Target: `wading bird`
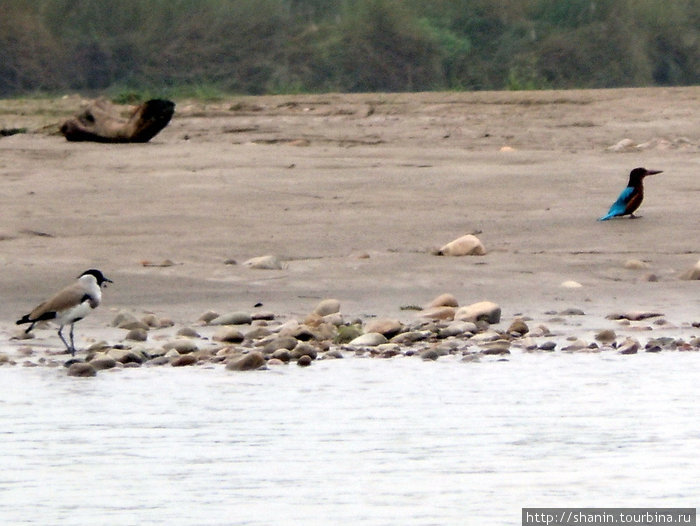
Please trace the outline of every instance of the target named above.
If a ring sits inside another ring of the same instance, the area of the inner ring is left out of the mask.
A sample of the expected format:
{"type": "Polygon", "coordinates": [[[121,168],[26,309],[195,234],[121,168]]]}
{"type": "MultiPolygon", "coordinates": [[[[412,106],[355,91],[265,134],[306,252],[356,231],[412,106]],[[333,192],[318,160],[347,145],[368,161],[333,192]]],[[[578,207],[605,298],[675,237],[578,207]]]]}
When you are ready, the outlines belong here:
{"type": "Polygon", "coordinates": [[[75,282],[59,291],[53,296],[40,304],[29,313],[17,320],[16,324],[31,324],[24,332],[29,333],[38,321],[51,321],[59,326],[58,335],[70,353],[74,355],[76,350],[74,344],[74,324],[82,319],[101,303],[101,288],[104,282],[113,282],[103,275],[101,271],[96,269],[89,269],[81,274],[75,282]],[[62,333],[63,326],[70,324],[70,346],[62,333]]]}

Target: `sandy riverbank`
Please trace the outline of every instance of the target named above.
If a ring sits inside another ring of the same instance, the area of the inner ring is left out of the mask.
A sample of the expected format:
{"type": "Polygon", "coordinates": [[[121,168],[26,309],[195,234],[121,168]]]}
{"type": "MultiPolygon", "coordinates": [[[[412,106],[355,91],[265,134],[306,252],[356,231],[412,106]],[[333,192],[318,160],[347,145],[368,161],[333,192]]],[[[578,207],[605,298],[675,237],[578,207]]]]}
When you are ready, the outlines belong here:
{"type": "MultiPolygon", "coordinates": [[[[255,312],[257,302],[283,319],[305,316],[322,298],[338,298],[345,316],[415,319],[415,312],[400,307],[422,305],[444,291],[453,294],[462,305],[486,299],[502,305],[504,327],[520,313],[542,323],[566,308],[579,307],[587,315],[571,324],[583,330],[606,328],[614,323],[604,317],[615,311],[650,310],[663,312],[669,330],[693,336],[692,322],[700,321],[700,282],[681,281],[678,276],[698,261],[700,123],[697,119],[700,88],[542,92],[328,95],[237,98],[212,104],[179,100],[172,123],[147,145],[73,144],[50,132],[53,125],[78,110],[79,100],[0,101],[0,127],[25,127],[35,132],[0,138],[2,193],[0,309],[3,337],[7,342],[16,329],[13,320],[88,267],[99,267],[116,282],[104,293],[104,305],[75,330],[82,345],[103,335],[116,337],[105,329],[118,310],[149,311],[188,325],[206,310],[255,312]],[[597,222],[624,186],[628,172],[637,165],[665,171],[648,179],[640,219],[597,222]],[[453,258],[431,255],[432,250],[468,232],[477,232],[488,252],[486,256],[453,258]],[[281,270],[257,270],[241,265],[247,258],[274,253],[285,262],[281,270]],[[641,146],[614,153],[608,148],[627,138],[641,146]],[[645,269],[624,268],[631,258],[645,263],[645,269]],[[143,266],[165,260],[175,263],[167,267],[143,266]],[[573,279],[581,288],[561,287],[573,279]]],[[[56,343],[55,332],[42,331],[39,342],[56,343]]]]}

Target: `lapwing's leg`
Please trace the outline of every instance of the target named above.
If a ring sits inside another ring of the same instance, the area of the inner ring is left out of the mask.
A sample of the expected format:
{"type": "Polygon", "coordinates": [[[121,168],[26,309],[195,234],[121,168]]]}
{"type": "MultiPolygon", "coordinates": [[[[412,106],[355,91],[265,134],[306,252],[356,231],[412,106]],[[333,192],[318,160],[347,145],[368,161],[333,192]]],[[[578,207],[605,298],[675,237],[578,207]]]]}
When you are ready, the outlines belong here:
{"type": "Polygon", "coordinates": [[[76,351],[74,343],[74,323],[72,323],[71,326],[70,331],[70,335],[71,351],[72,355],[74,355],[76,351]]]}
{"type": "Polygon", "coordinates": [[[58,330],[58,334],[60,338],[66,347],[69,353],[70,352],[73,356],[74,354],[74,349],[70,346],[69,345],[65,339],[62,333],[63,326],[60,326],[58,330]]]}

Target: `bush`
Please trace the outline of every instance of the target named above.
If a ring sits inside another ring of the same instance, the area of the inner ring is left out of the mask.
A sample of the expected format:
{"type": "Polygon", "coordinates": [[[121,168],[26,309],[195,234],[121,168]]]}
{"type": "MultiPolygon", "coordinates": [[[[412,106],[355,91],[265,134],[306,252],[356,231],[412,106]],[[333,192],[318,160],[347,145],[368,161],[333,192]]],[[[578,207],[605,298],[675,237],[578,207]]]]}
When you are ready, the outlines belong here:
{"type": "Polygon", "coordinates": [[[696,0],[502,0],[197,0],[119,0],[0,0],[0,95],[71,89],[90,92],[208,93],[235,92],[252,94],[309,91],[406,91],[440,89],[524,89],[689,84],[700,83],[700,16],[696,0]]]}

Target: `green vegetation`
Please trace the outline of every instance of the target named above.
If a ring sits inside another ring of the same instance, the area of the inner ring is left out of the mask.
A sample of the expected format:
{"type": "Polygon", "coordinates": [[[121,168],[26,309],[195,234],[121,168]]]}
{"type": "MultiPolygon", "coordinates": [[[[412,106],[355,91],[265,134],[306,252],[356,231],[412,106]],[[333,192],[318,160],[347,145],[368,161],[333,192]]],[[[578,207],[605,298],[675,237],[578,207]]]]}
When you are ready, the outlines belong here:
{"type": "Polygon", "coordinates": [[[700,0],[360,0],[66,0],[0,0],[0,96],[63,91],[104,92],[126,102],[153,95],[163,96],[184,94],[213,99],[232,92],[249,94],[333,91],[386,91],[581,88],[658,85],[686,85],[700,83],[700,0]]]}

